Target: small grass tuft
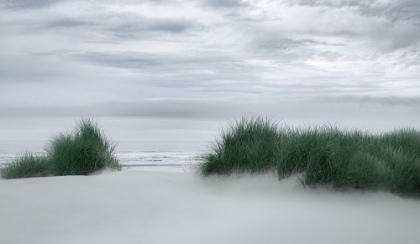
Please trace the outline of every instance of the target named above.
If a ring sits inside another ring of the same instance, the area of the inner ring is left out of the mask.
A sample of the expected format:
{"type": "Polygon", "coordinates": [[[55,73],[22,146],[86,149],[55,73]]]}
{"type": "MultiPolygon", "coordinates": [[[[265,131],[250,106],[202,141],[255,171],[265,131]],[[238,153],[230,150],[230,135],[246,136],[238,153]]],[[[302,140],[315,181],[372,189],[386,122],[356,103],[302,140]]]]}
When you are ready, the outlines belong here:
{"type": "Polygon", "coordinates": [[[36,177],[44,177],[49,176],[48,164],[46,156],[35,156],[28,152],[23,155],[15,159],[9,164],[6,165],[1,171],[1,175],[3,179],[29,178],[36,177]]]}

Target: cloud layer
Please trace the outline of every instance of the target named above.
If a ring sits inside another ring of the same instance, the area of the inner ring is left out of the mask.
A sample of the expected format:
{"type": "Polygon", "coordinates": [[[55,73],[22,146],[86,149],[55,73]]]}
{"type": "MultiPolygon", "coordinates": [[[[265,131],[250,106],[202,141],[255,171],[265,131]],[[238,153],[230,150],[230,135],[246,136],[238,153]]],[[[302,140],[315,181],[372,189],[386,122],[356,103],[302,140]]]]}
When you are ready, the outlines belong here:
{"type": "Polygon", "coordinates": [[[115,1],[37,0],[17,1],[8,0],[0,2],[0,44],[2,48],[0,55],[0,117],[5,118],[32,116],[56,117],[103,116],[150,118],[223,119],[241,114],[264,114],[290,118],[325,110],[334,113],[347,109],[348,114],[356,116],[358,109],[363,108],[367,114],[378,109],[392,113],[410,113],[417,108],[420,91],[420,4],[417,0],[368,0],[364,1],[302,0],[265,1],[259,0],[193,0],[143,1],[125,0],[115,1]]]}

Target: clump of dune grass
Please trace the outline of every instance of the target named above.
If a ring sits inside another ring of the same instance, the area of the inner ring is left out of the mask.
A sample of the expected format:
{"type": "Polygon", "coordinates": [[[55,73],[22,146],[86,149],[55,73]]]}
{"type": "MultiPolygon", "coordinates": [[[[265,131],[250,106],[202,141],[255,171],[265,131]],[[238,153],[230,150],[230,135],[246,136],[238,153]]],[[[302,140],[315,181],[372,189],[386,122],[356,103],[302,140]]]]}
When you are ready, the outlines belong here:
{"type": "Polygon", "coordinates": [[[11,163],[6,165],[5,167],[1,169],[1,174],[2,178],[7,179],[25,178],[40,177],[44,177],[49,176],[49,172],[47,158],[44,156],[36,156],[28,152],[13,160],[11,163]]]}
{"type": "Polygon", "coordinates": [[[213,148],[214,152],[203,157],[205,162],[201,167],[202,172],[206,175],[214,173],[221,174],[229,174],[234,170],[240,172],[248,172],[260,173],[265,172],[275,167],[275,153],[278,146],[278,132],[276,126],[268,120],[261,118],[256,118],[249,120],[243,119],[236,121],[227,130],[222,131],[221,140],[216,142],[213,148]]]}
{"type": "Polygon", "coordinates": [[[107,167],[111,169],[121,169],[118,161],[114,156],[114,150],[115,146],[110,143],[97,125],[93,124],[91,120],[84,120],[79,123],[77,128],[72,133],[66,134],[60,134],[52,140],[51,145],[47,148],[47,152],[50,170],[52,174],[57,176],[66,175],[87,175],[107,167]]]}
{"type": "Polygon", "coordinates": [[[100,170],[107,168],[120,171],[121,167],[114,154],[115,145],[111,144],[99,127],[88,119],[81,121],[73,131],[67,134],[61,133],[52,140],[50,146],[47,147],[45,156],[35,156],[30,153],[25,154],[14,161],[1,170],[1,176],[5,179],[20,178],[52,176],[77,175],[87,175],[100,170]]]}
{"type": "Polygon", "coordinates": [[[213,151],[205,156],[204,163],[199,167],[203,175],[220,174],[228,175],[234,172],[264,173],[270,171],[276,171],[280,179],[300,172],[302,184],[310,187],[323,186],[340,190],[356,189],[365,190],[387,190],[401,195],[420,197],[420,132],[413,129],[404,129],[377,135],[359,131],[343,131],[331,126],[321,126],[304,129],[295,129],[277,126],[269,120],[258,118],[242,119],[230,125],[229,129],[222,132],[221,138],[214,144],[213,151]]]}

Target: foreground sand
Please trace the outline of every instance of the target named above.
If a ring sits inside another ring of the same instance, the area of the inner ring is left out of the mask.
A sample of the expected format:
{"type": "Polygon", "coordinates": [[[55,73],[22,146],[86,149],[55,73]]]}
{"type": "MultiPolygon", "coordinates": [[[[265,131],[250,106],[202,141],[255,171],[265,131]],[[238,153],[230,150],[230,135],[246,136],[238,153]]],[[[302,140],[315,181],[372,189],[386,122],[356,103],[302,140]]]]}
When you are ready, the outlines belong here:
{"type": "Polygon", "coordinates": [[[79,243],[121,244],[126,243],[239,243],[243,244],[272,243],[420,243],[420,200],[404,199],[384,192],[343,194],[319,189],[313,190],[301,188],[295,178],[278,181],[273,175],[255,176],[233,176],[226,178],[215,176],[203,178],[194,172],[185,173],[124,171],[107,173],[87,177],[79,176],[13,180],[0,180],[0,243],[38,243],[42,244],[79,243]]]}

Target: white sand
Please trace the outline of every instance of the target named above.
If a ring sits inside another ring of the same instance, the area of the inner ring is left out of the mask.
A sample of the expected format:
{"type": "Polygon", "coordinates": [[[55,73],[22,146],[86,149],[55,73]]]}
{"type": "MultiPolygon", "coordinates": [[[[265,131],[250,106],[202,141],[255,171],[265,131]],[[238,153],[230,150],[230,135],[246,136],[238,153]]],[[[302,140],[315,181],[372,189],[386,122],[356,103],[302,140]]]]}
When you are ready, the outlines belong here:
{"type": "Polygon", "coordinates": [[[192,243],[196,244],[207,243],[250,243],[254,244],[287,243],[420,243],[420,200],[405,199],[383,192],[342,194],[321,189],[313,190],[301,188],[294,178],[279,181],[273,176],[234,176],[227,178],[215,177],[203,178],[195,173],[152,172],[126,171],[107,173],[87,177],[79,176],[13,180],[0,180],[0,243],[38,243],[42,244],[81,243],[119,244],[130,243],[192,243]]]}

